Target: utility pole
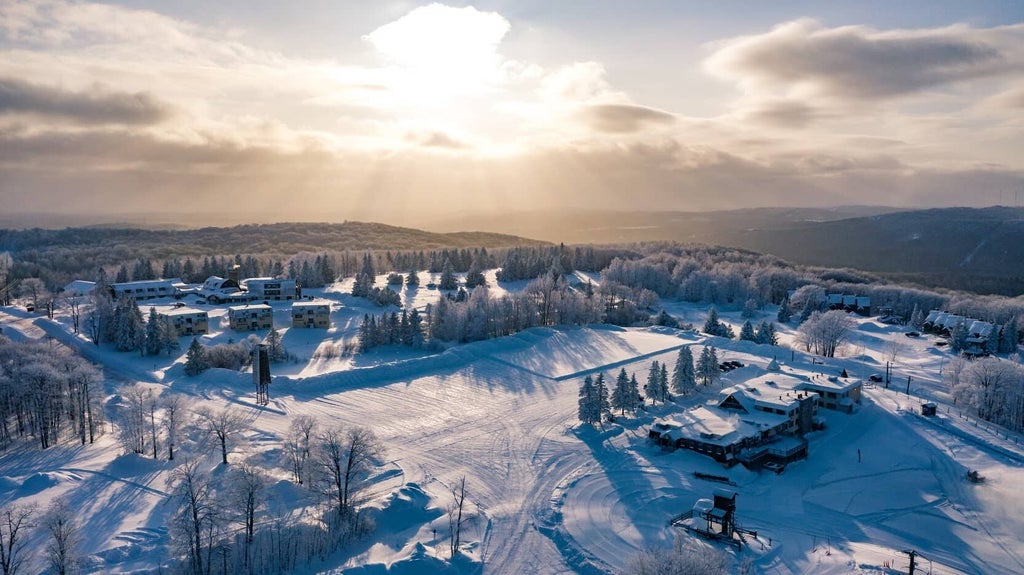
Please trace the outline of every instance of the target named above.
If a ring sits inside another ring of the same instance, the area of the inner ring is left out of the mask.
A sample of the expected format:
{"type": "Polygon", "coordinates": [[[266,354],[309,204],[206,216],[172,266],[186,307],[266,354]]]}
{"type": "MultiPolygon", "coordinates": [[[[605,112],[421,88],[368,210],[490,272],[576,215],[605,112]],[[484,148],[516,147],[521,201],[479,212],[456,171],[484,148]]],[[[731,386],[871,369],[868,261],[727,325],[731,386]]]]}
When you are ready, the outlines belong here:
{"type": "Polygon", "coordinates": [[[888,389],[891,378],[891,364],[888,360],[886,363],[886,372],[885,385],[885,389],[888,389]]]}
{"type": "Polygon", "coordinates": [[[915,575],[916,568],[916,564],[917,550],[905,550],[901,552],[908,555],[910,560],[909,567],[909,575],[915,575]]]}
{"type": "Polygon", "coordinates": [[[909,397],[910,386],[911,382],[912,376],[908,375],[906,393],[906,395],[909,397]]]}

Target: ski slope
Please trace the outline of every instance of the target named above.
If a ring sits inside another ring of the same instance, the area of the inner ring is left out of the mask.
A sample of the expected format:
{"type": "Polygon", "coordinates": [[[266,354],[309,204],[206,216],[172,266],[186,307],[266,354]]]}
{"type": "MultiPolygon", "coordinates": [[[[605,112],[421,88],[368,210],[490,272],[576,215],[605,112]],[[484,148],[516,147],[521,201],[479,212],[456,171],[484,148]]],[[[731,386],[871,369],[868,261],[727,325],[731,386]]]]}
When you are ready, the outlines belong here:
{"type": "MultiPolygon", "coordinates": [[[[1024,572],[1024,497],[1017,488],[1024,480],[1024,454],[1013,435],[965,420],[945,402],[939,372],[948,358],[928,341],[905,339],[899,329],[863,319],[841,357],[823,363],[789,349],[725,340],[665,328],[544,328],[493,341],[470,344],[432,355],[387,350],[353,362],[350,358],[311,368],[312,358],[289,367],[272,384],[270,406],[253,405],[250,374],[211,370],[195,378],[183,377],[180,357],[153,365],[153,360],[96,347],[89,356],[107,366],[111,389],[121,379],[147,382],[162,393],[182,393],[197,405],[237,407],[246,414],[249,428],[229,458],[259,465],[277,476],[275,505],[304,511],[304,490],[291,484],[281,463],[281,444],[293,416],[307,414],[328,422],[371,427],[388,449],[371,488],[378,527],[371,539],[310,569],[315,573],[617,573],[626,568],[631,558],[648,546],[669,545],[677,534],[666,522],[721,485],[695,478],[693,471],[728,476],[738,493],[738,522],[759,534],[742,551],[726,550],[736,561],[749,560],[758,573],[896,573],[908,563],[902,549],[920,552],[919,564],[935,573],[991,574],[1024,572]],[[827,429],[810,434],[810,458],[790,464],[782,475],[723,466],[688,450],[665,451],[645,439],[652,419],[716,398],[719,385],[677,404],[659,405],[596,429],[577,424],[577,389],[583,375],[603,371],[610,378],[623,368],[643,380],[652,359],[672,366],[679,346],[715,344],[722,359],[737,359],[748,366],[725,375],[722,387],[761,375],[774,357],[788,374],[805,377],[843,370],[862,377],[882,369],[894,342],[898,343],[897,375],[914,374],[910,397],[900,385],[869,389],[860,410],[850,415],[821,410],[827,429]],[[473,517],[464,534],[466,558],[448,564],[445,508],[450,485],[465,475],[473,517]],[[940,416],[933,419],[917,415],[921,395],[940,402],[940,416]],[[966,469],[978,469],[988,480],[978,485],[965,481],[966,469]]],[[[110,432],[94,446],[63,445],[40,453],[32,444],[0,454],[0,504],[48,501],[62,494],[84,513],[89,573],[118,573],[157,568],[168,540],[167,477],[173,465],[165,461],[122,455],[110,432]]],[[[41,338],[64,324],[3,312],[0,327],[15,338],[41,338]]],[[[207,468],[224,473],[198,431],[191,429],[193,456],[208,457],[207,468]]],[[[306,346],[319,345],[312,330],[305,331],[292,339],[306,346]]],[[[57,338],[88,351],[91,344],[66,335],[57,338]]],[[[347,338],[341,327],[320,338],[347,338]]],[[[333,311],[361,317],[358,308],[333,311]]]]}

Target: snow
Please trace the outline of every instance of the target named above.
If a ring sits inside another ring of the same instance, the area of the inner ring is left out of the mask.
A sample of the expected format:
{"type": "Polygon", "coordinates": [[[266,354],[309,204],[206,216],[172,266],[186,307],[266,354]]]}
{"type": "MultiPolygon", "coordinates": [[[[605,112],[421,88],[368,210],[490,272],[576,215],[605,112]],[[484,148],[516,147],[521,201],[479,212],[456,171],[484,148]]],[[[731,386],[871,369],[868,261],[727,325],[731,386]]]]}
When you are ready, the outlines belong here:
{"type": "MultiPolygon", "coordinates": [[[[790,349],[729,340],[664,328],[538,328],[507,338],[455,347],[439,353],[381,348],[369,354],[313,357],[317,351],[351,340],[363,314],[382,311],[348,295],[344,282],[312,294],[332,301],[331,329],[287,329],[289,302],[270,302],[294,362],[275,366],[269,407],[253,404],[250,374],[211,370],[194,379],[183,376],[181,356],[156,358],[120,353],[68,333],[67,317],[55,322],[10,308],[0,309],[0,327],[13,340],[52,337],[77,347],[105,368],[110,389],[120,380],[147,382],[163,393],[182,393],[201,406],[234,405],[246,413],[250,429],[229,456],[232,462],[250,461],[275,474],[274,499],[300,509],[306,498],[277,462],[291,418],[300,414],[372,428],[388,449],[375,478],[370,505],[378,526],[371,538],[312,570],[347,575],[426,573],[579,573],[619,572],[644,547],[669,544],[678,533],[666,523],[722,485],[695,477],[694,472],[725,476],[736,485],[739,524],[758,533],[743,550],[725,549],[732,556],[750,558],[758,572],[777,574],[891,573],[882,564],[906,567],[905,549],[916,549],[935,573],[1024,573],[1024,494],[1024,444],[1013,434],[963,418],[946,396],[939,373],[950,357],[929,338],[906,339],[898,328],[863,318],[838,357],[824,361],[790,349]],[[761,376],[773,362],[780,370],[767,378],[823,379],[846,369],[854,380],[878,371],[888,360],[896,364],[893,386],[865,388],[863,403],[850,415],[819,409],[826,429],[808,434],[810,458],[789,464],[782,474],[725,467],[709,458],[686,450],[667,451],[647,440],[647,431],[656,418],[670,419],[717,398],[722,389],[761,376]],[[579,381],[600,370],[613,377],[621,367],[642,377],[653,360],[673,365],[680,345],[716,345],[721,359],[737,359],[748,366],[723,374],[722,382],[676,404],[660,405],[596,429],[579,425],[575,415],[579,381]],[[452,482],[466,476],[472,519],[464,529],[465,555],[452,563],[448,557],[446,507],[452,482]],[[940,415],[929,419],[918,414],[922,401],[936,401],[940,415]],[[964,478],[967,469],[977,469],[987,481],[973,485],[964,478]],[[913,375],[909,397],[904,393],[906,376],[913,375]]],[[[118,573],[158,567],[167,544],[167,478],[173,463],[134,455],[124,457],[109,430],[95,445],[63,444],[44,451],[22,444],[0,455],[0,506],[15,502],[45,505],[56,496],[67,496],[86,527],[87,573],[118,573]]],[[[211,333],[199,339],[205,344],[245,338],[227,328],[226,306],[199,306],[210,314],[211,333]]],[[[404,306],[420,307],[435,300],[438,291],[401,288],[404,306]]],[[[672,302],[670,312],[698,325],[706,309],[672,302]]],[[[190,453],[216,472],[219,454],[200,445],[190,453]]],[[[780,340],[789,346],[794,330],[780,325],[780,340]]],[[[722,312],[722,320],[739,326],[739,313],[722,312]]],[[[419,276],[424,286],[433,279],[426,271],[419,276]]],[[[493,284],[492,291],[520,288],[493,284]]]]}

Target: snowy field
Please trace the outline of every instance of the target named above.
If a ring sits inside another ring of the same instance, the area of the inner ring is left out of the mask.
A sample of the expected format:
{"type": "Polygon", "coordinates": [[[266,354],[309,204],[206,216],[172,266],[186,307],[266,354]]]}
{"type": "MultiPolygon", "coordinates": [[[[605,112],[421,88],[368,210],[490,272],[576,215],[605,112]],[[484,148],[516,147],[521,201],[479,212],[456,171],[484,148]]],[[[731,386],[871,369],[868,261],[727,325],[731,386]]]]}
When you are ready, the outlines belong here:
{"type": "MultiPolygon", "coordinates": [[[[776,574],[905,573],[908,549],[919,551],[919,572],[981,574],[1024,573],[1024,451],[1021,438],[962,418],[943,393],[940,372],[950,358],[930,337],[906,338],[900,328],[864,319],[839,356],[823,363],[786,347],[794,334],[783,327],[780,348],[662,328],[592,328],[535,329],[507,338],[456,347],[435,355],[382,348],[364,356],[314,357],[326,346],[338,346],[353,338],[363,314],[381,311],[345,294],[351,287],[343,282],[318,294],[333,300],[330,330],[285,329],[283,342],[298,360],[275,368],[269,407],[254,406],[250,374],[212,370],[194,378],[183,377],[181,357],[160,360],[121,353],[71,337],[64,324],[0,307],[0,328],[13,339],[54,337],[76,347],[105,367],[111,392],[119,381],[141,381],[164,393],[183,393],[198,405],[234,405],[246,413],[248,430],[231,455],[232,463],[250,461],[282,480],[274,488],[274,506],[301,509],[305,497],[280,464],[283,438],[296,414],[373,428],[388,450],[372,485],[378,525],[370,540],[311,569],[333,573],[616,573],[644,548],[669,544],[677,534],[667,522],[722,485],[695,478],[694,471],[726,476],[736,484],[739,524],[758,533],[743,550],[723,549],[737,562],[749,560],[757,572],[776,574]],[[792,376],[834,375],[845,368],[855,378],[883,372],[886,361],[895,359],[894,385],[867,389],[861,409],[850,415],[820,410],[827,428],[809,435],[810,457],[790,464],[782,474],[723,467],[711,459],[686,450],[666,451],[646,440],[652,419],[714,399],[722,387],[761,375],[773,357],[792,376]],[[748,366],[723,375],[722,383],[678,404],[660,405],[596,429],[577,425],[577,388],[584,375],[602,371],[612,379],[622,367],[643,380],[652,359],[672,366],[680,345],[717,345],[720,359],[737,359],[748,366]],[[451,482],[466,476],[473,518],[464,537],[470,560],[451,566],[435,557],[447,558],[447,519],[443,515],[451,482]],[[940,403],[937,419],[918,416],[922,396],[940,403]],[[976,485],[965,479],[966,469],[978,469],[987,481],[976,485]]],[[[156,569],[167,544],[167,461],[123,455],[109,432],[97,444],[83,447],[69,442],[42,452],[31,444],[0,454],[0,504],[46,502],[62,494],[83,513],[90,573],[111,573],[156,569]]],[[[245,337],[227,330],[223,308],[205,306],[212,314],[207,344],[245,337]]],[[[437,291],[401,289],[406,306],[422,307],[436,298],[437,291]]],[[[669,311],[697,324],[706,310],[673,303],[669,311]]],[[[196,446],[193,455],[209,454],[205,467],[223,473],[213,449],[196,446]]],[[[287,325],[288,303],[274,303],[277,327],[287,325]]],[[[724,313],[723,318],[739,328],[738,314],[724,313]]]]}

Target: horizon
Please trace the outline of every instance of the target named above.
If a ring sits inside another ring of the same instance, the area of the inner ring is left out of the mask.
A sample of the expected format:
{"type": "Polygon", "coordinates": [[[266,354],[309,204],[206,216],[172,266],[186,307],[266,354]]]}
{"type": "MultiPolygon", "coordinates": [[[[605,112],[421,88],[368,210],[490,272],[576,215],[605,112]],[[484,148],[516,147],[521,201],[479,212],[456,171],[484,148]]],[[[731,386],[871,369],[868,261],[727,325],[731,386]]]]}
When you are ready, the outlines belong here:
{"type": "Polygon", "coordinates": [[[228,211],[194,225],[355,220],[410,226],[459,214],[557,213],[596,208],[612,212],[701,212],[763,207],[883,206],[900,209],[1020,204],[1024,194],[1024,9],[1012,1],[904,3],[897,11],[879,1],[830,3],[798,1],[752,6],[664,2],[630,5],[485,1],[447,4],[416,2],[367,6],[353,2],[313,2],[300,9],[264,2],[152,2],[74,3],[57,0],[0,5],[0,186],[7,218],[97,219],[95,225],[155,216],[150,225],[191,225],[200,215],[228,211]]]}

